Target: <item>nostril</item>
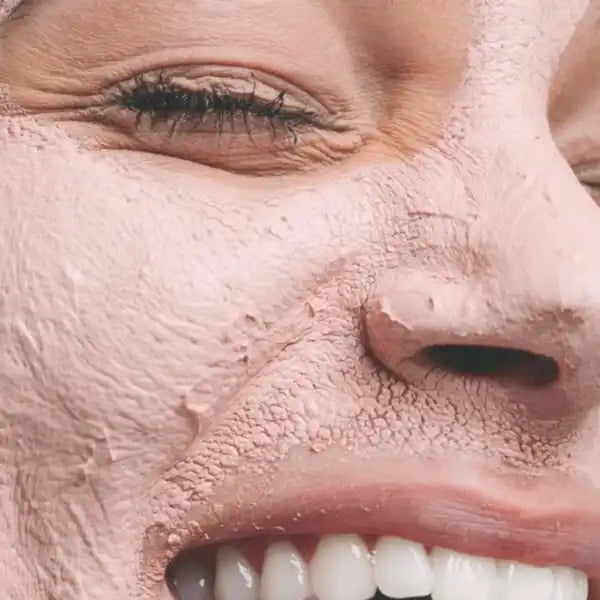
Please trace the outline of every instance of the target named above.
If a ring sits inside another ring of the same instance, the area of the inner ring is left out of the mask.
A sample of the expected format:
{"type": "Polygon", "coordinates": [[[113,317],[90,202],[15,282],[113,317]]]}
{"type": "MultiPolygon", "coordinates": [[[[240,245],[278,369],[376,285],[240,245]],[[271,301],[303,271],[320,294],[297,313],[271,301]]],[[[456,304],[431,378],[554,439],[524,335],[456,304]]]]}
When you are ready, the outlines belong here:
{"type": "Polygon", "coordinates": [[[541,386],[550,384],[558,379],[559,373],[559,366],[555,360],[547,356],[537,354],[522,350],[491,346],[473,345],[458,345],[451,344],[430,346],[421,351],[421,357],[434,366],[466,376],[509,379],[522,385],[533,386],[541,386]]]}

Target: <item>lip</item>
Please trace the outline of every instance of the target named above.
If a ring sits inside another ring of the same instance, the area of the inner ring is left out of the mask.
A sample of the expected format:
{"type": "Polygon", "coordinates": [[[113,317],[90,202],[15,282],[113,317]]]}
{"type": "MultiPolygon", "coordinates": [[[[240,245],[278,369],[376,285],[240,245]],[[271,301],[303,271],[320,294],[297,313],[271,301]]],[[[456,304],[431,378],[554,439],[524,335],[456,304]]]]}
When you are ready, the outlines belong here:
{"type": "Polygon", "coordinates": [[[192,506],[169,539],[178,539],[177,545],[154,549],[173,558],[181,550],[263,536],[323,535],[329,533],[355,533],[367,536],[394,535],[421,543],[428,547],[438,546],[471,554],[541,566],[569,566],[585,572],[590,580],[590,600],[600,600],[600,492],[586,483],[558,474],[525,475],[506,472],[500,474],[470,463],[453,461],[340,455],[324,454],[278,466],[276,475],[235,477],[208,500],[192,506]]]}

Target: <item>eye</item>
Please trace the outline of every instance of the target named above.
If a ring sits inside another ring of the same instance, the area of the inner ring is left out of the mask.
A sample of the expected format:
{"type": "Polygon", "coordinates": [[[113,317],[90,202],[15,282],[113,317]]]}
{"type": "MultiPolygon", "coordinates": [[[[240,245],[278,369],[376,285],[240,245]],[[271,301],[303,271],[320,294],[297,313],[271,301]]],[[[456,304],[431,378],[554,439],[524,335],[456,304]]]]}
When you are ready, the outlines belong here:
{"type": "Polygon", "coordinates": [[[164,123],[169,125],[169,133],[174,136],[179,126],[189,126],[193,130],[206,123],[207,119],[212,119],[218,134],[222,134],[225,127],[229,126],[231,134],[235,132],[235,121],[241,117],[246,134],[251,135],[254,127],[268,125],[275,136],[279,127],[293,138],[294,145],[298,142],[297,129],[302,125],[313,124],[317,116],[305,108],[288,106],[286,102],[286,91],[278,91],[272,98],[257,96],[255,80],[251,91],[236,90],[224,84],[209,82],[202,87],[186,87],[165,76],[164,72],[160,72],[155,76],[137,75],[129,85],[120,86],[114,98],[115,105],[136,114],[135,126],[140,129],[145,116],[151,127],[164,123]]]}
{"type": "Polygon", "coordinates": [[[309,162],[315,160],[317,147],[324,161],[332,161],[345,154],[356,148],[356,136],[349,127],[340,124],[340,120],[309,94],[290,85],[266,83],[252,73],[229,76],[204,74],[200,77],[162,70],[138,75],[109,92],[107,102],[95,111],[95,119],[114,129],[121,136],[120,141],[128,147],[187,158],[235,172],[285,171],[310,168],[309,162]],[[326,151],[329,144],[332,152],[326,151]]]}

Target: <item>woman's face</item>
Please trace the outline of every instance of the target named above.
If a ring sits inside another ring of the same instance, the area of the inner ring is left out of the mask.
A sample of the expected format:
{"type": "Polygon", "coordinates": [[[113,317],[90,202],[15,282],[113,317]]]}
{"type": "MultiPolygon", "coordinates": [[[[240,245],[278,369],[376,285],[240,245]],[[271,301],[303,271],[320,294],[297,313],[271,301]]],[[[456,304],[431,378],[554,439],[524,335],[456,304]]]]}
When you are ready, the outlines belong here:
{"type": "Polygon", "coordinates": [[[481,557],[578,568],[594,579],[600,577],[600,75],[600,1],[594,0],[202,0],[167,2],[132,0],[27,0],[0,28],[0,341],[0,573],[10,600],[167,599],[164,569],[183,549],[248,538],[254,564],[269,539],[292,541],[309,562],[316,544],[299,534],[355,533],[370,543],[385,534],[481,557]]]}

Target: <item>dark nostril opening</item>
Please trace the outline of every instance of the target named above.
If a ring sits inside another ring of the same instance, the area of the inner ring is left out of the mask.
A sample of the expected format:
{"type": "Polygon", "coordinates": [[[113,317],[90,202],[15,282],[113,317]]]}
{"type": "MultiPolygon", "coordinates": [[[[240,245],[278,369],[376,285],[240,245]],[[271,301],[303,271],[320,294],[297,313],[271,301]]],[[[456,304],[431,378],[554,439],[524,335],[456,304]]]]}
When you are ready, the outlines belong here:
{"type": "Polygon", "coordinates": [[[491,346],[473,345],[436,345],[425,348],[421,353],[427,361],[437,367],[463,375],[474,377],[501,378],[510,379],[522,385],[535,386],[547,385],[557,380],[559,375],[559,367],[556,361],[549,357],[522,350],[491,346]]]}

